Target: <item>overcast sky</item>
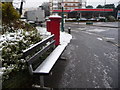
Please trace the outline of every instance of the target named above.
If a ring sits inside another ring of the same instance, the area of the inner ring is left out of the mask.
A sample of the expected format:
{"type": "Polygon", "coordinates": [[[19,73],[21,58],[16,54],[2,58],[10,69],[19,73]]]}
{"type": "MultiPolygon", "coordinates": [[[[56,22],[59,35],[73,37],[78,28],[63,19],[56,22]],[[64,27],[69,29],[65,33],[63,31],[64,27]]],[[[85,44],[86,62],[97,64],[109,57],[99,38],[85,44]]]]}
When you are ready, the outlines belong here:
{"type": "MultiPolygon", "coordinates": [[[[36,8],[42,4],[44,2],[49,2],[49,0],[25,0],[25,2],[23,6],[25,8],[30,8],[35,7],[33,8],[37,7],[36,8]]],[[[100,4],[100,5],[104,5],[105,1],[105,0],[85,0],[87,1],[87,5],[92,5],[95,9],[96,6],[100,4]]],[[[107,4],[112,4],[113,2],[116,6],[120,0],[106,0],[106,5],[107,4]]],[[[15,3],[14,4],[15,7],[19,7],[20,3],[21,0],[14,0],[15,3]]]]}
{"type": "Polygon", "coordinates": [[[118,5],[118,3],[120,0],[87,0],[87,5],[91,5],[95,7],[100,4],[103,5],[105,4],[106,1],[106,4],[113,4],[118,5]]]}

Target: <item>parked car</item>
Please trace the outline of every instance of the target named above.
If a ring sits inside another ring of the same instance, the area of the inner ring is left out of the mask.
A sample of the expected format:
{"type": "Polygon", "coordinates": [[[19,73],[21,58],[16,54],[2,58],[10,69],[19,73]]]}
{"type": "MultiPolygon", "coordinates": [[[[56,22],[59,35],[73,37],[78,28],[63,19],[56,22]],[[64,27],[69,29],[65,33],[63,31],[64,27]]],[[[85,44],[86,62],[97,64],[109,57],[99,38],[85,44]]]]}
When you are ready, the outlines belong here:
{"type": "Polygon", "coordinates": [[[104,22],[106,21],[106,18],[104,17],[99,17],[98,16],[97,21],[104,22]]]}
{"type": "Polygon", "coordinates": [[[80,18],[79,21],[86,21],[88,19],[84,18],[80,18]]]}
{"type": "Polygon", "coordinates": [[[97,19],[95,18],[91,18],[87,20],[93,21],[97,21],[97,19]]]}

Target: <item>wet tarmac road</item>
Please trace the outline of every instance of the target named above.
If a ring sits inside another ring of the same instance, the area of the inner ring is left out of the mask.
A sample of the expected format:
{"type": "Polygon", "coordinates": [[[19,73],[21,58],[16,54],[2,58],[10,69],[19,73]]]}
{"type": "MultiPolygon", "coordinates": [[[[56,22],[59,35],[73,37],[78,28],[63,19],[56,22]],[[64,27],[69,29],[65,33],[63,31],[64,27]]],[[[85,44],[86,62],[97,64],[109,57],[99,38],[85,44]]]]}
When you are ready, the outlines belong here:
{"type": "Polygon", "coordinates": [[[105,41],[106,40],[101,40],[99,36],[91,34],[92,33],[87,33],[84,31],[78,30],[78,27],[73,30],[72,29],[72,34],[73,38],[63,54],[63,56],[67,59],[65,60],[59,60],[55,66],[53,71],[53,75],[46,78],[47,84],[49,86],[55,88],[117,88],[118,86],[118,47],[112,44],[105,41]]]}
{"type": "Polygon", "coordinates": [[[108,41],[112,42],[114,44],[118,44],[118,35],[120,32],[120,28],[118,28],[118,23],[117,22],[113,23],[114,22],[109,23],[111,22],[106,23],[107,27],[105,27],[105,23],[102,24],[102,21],[101,24],[97,23],[94,23],[94,25],[87,25],[83,24],[79,23],[81,24],[76,23],[72,23],[72,25],[69,23],[66,24],[66,31],[68,27],[71,27],[74,31],[74,29],[79,30],[80,30],[89,34],[91,34],[99,36],[100,38],[105,40],[108,41]],[[104,27],[101,27],[102,26],[104,27]]]}
{"type": "Polygon", "coordinates": [[[64,77],[63,80],[60,81],[65,82],[61,84],[63,85],[60,84],[60,87],[64,87],[69,88],[67,87],[74,88],[106,88],[117,87],[118,81],[118,69],[117,48],[114,46],[110,44],[103,41],[98,40],[97,37],[89,36],[91,35],[86,35],[86,33],[82,33],[75,32],[75,37],[73,34],[73,39],[65,52],[68,59],[69,60],[70,60],[67,66],[63,76],[64,77]]]}

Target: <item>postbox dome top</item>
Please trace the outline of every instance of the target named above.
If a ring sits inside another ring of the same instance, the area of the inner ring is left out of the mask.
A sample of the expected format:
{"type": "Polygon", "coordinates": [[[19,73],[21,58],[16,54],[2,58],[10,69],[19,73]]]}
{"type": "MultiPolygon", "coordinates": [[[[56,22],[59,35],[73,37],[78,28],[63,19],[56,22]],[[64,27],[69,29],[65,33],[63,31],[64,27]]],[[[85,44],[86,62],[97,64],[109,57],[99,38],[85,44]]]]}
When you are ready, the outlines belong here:
{"type": "Polygon", "coordinates": [[[49,16],[49,18],[61,18],[59,19],[63,18],[57,14],[49,16]]]}

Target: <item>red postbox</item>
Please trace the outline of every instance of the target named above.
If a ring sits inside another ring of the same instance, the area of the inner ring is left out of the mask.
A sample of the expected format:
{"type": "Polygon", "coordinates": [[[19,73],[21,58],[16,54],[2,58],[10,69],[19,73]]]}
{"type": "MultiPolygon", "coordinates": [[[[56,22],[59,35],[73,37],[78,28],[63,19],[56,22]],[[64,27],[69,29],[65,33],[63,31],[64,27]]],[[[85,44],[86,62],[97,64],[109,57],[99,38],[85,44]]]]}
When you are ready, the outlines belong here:
{"type": "Polygon", "coordinates": [[[50,25],[51,21],[49,20],[48,19],[46,23],[47,27],[47,31],[50,32],[50,25]]]}
{"type": "Polygon", "coordinates": [[[59,45],[60,43],[60,24],[61,16],[55,15],[56,16],[51,16],[49,17],[50,21],[50,28],[47,30],[50,30],[51,34],[54,34],[55,35],[54,40],[56,41],[55,45],[59,45]]]}

